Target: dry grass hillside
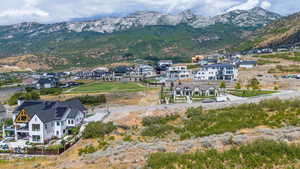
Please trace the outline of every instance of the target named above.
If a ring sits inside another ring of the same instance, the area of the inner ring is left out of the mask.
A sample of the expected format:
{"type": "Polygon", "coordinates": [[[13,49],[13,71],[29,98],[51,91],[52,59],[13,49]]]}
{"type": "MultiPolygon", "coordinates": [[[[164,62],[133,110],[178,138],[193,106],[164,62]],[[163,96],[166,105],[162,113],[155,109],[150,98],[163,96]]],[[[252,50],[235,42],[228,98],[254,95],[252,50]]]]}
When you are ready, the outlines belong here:
{"type": "Polygon", "coordinates": [[[42,70],[49,70],[53,68],[52,64],[53,65],[58,64],[63,64],[61,65],[67,64],[67,63],[66,59],[54,57],[55,56],[48,56],[46,57],[34,55],[24,55],[22,56],[17,56],[5,58],[0,59],[0,70],[3,71],[29,71],[42,70]]]}

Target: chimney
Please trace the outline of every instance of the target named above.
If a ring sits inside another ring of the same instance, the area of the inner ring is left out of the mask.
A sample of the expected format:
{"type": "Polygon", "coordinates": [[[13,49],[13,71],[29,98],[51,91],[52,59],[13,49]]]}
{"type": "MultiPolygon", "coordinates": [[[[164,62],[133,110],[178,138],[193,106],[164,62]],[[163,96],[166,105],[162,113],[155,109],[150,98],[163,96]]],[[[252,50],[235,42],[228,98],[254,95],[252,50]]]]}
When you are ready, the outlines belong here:
{"type": "Polygon", "coordinates": [[[18,101],[18,106],[22,105],[24,103],[24,99],[18,99],[17,103],[18,101]]]}

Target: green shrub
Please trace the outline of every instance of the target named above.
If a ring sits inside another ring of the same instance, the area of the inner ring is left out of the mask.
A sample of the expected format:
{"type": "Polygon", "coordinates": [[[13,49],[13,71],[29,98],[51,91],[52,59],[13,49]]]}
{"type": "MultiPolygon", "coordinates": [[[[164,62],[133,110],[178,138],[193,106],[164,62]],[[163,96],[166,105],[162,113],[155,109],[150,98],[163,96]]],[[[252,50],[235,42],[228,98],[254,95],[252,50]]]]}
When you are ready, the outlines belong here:
{"type": "Polygon", "coordinates": [[[62,93],[62,89],[60,88],[44,88],[40,90],[40,95],[60,95],[62,93]]]}
{"type": "Polygon", "coordinates": [[[170,114],[172,115],[168,115],[164,117],[156,116],[151,116],[143,118],[142,123],[143,126],[148,126],[156,124],[165,124],[169,122],[169,121],[173,121],[177,119],[179,116],[180,115],[170,114]]]}
{"type": "Polygon", "coordinates": [[[28,100],[36,100],[40,99],[40,97],[39,93],[38,93],[34,91],[27,93],[21,92],[19,92],[15,93],[13,96],[12,95],[8,101],[8,104],[11,105],[16,105],[19,99],[28,100]]]}
{"type": "Polygon", "coordinates": [[[80,126],[76,126],[78,127],[74,127],[70,129],[72,135],[76,135],[79,134],[80,128],[80,126]]]}
{"type": "Polygon", "coordinates": [[[106,97],[105,95],[91,96],[87,95],[85,96],[77,97],[81,102],[83,104],[87,105],[96,106],[101,104],[106,103],[107,99],[106,101],[106,97]]]}
{"type": "Polygon", "coordinates": [[[88,154],[96,152],[97,150],[94,146],[90,145],[88,145],[83,148],[79,149],[79,154],[80,156],[84,154],[88,154]]]}
{"type": "Polygon", "coordinates": [[[123,141],[128,142],[132,142],[133,140],[131,136],[130,135],[126,135],[123,139],[123,141]]]}
{"type": "Polygon", "coordinates": [[[99,140],[98,141],[98,149],[102,150],[106,150],[108,148],[109,144],[109,143],[102,139],[101,139],[99,140]]]}
{"type": "Polygon", "coordinates": [[[112,122],[107,123],[97,122],[92,122],[88,124],[83,132],[83,137],[86,138],[96,138],[105,136],[105,135],[110,133],[116,129],[116,125],[115,127],[112,122]]]}
{"type": "Polygon", "coordinates": [[[166,153],[157,153],[151,154],[147,161],[146,168],[157,169],[166,169],[189,168],[193,168],[206,169],[224,169],[235,168],[256,169],[277,168],[296,167],[297,163],[300,159],[300,149],[299,145],[289,145],[285,143],[279,143],[272,141],[260,140],[248,145],[244,145],[240,147],[235,147],[229,150],[223,152],[219,152],[215,150],[209,150],[202,152],[199,151],[194,153],[188,154],[166,153]]]}

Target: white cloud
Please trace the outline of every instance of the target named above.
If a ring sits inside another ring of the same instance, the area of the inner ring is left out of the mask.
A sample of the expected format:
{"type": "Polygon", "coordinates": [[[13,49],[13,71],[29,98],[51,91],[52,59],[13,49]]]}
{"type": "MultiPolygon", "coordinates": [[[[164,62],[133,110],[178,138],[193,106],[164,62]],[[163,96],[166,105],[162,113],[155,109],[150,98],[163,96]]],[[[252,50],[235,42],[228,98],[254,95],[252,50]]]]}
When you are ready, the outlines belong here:
{"type": "Polygon", "coordinates": [[[247,0],[246,2],[242,3],[239,5],[233,7],[228,10],[228,11],[239,10],[248,10],[253,8],[259,5],[260,1],[261,0],[247,0]]]}
{"type": "Polygon", "coordinates": [[[246,10],[258,6],[268,9],[282,12],[283,13],[288,13],[295,12],[300,9],[300,5],[296,1],[300,0],[285,0],[285,3],[282,3],[282,0],[1,0],[0,11],[0,24],[12,24],[27,21],[34,21],[44,23],[67,21],[73,18],[83,18],[97,16],[105,16],[113,14],[127,14],[143,10],[152,10],[164,12],[175,13],[188,9],[193,9],[198,14],[206,16],[211,16],[223,13],[229,10],[229,11],[237,9],[246,10]]]}
{"type": "Polygon", "coordinates": [[[264,9],[267,9],[271,7],[273,5],[268,1],[263,1],[260,6],[264,9]]]}

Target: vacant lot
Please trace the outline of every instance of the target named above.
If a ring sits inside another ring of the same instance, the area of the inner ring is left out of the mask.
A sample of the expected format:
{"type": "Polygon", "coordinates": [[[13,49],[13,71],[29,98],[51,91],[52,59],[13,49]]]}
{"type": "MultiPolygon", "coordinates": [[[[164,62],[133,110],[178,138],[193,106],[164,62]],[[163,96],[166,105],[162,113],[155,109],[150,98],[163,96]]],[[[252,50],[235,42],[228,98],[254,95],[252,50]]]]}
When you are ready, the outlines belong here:
{"type": "Polygon", "coordinates": [[[136,92],[145,90],[150,89],[138,83],[130,82],[123,83],[121,82],[95,82],[93,83],[88,84],[75,88],[68,92],[71,93],[100,93],[119,92],[136,92]]]}
{"type": "Polygon", "coordinates": [[[296,62],[300,62],[300,53],[298,52],[283,52],[281,53],[265,54],[260,55],[256,55],[253,57],[264,58],[272,58],[283,59],[292,61],[296,62]]]}

